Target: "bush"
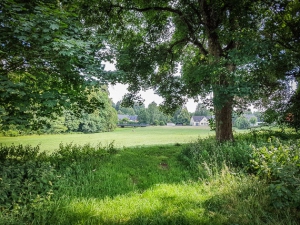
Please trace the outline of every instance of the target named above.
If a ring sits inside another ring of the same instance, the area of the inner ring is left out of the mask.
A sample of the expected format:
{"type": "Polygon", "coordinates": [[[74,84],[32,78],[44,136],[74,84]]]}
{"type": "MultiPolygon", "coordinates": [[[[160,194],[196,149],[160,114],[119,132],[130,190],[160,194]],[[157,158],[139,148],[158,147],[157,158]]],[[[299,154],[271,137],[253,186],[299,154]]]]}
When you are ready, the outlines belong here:
{"type": "Polygon", "coordinates": [[[10,146],[0,146],[0,208],[2,212],[10,210],[18,211],[22,207],[30,205],[33,207],[37,204],[48,201],[53,193],[53,184],[57,178],[55,171],[47,161],[44,153],[39,153],[39,146],[35,147],[19,145],[17,146],[14,145],[10,146]]]}
{"type": "Polygon", "coordinates": [[[269,184],[269,188],[272,200],[274,206],[279,208],[288,207],[295,207],[300,205],[300,141],[298,140],[294,143],[283,144],[278,138],[270,138],[268,143],[266,146],[258,148],[253,146],[253,152],[251,162],[252,168],[258,176],[262,178],[267,180],[269,184]]]}
{"type": "Polygon", "coordinates": [[[33,147],[20,145],[4,146],[0,145],[0,224],[9,224],[11,219],[16,224],[26,223],[30,224],[35,215],[37,209],[42,209],[47,211],[51,198],[56,195],[56,191],[64,187],[65,180],[70,179],[69,175],[73,175],[74,183],[76,180],[76,173],[80,170],[86,171],[99,164],[99,158],[107,155],[116,153],[117,151],[112,142],[109,146],[103,147],[99,144],[98,146],[94,147],[87,145],[82,146],[70,144],[64,145],[60,145],[59,149],[50,155],[40,152],[39,146],[33,147]],[[20,220],[20,223],[16,223],[16,220],[20,220]]]}

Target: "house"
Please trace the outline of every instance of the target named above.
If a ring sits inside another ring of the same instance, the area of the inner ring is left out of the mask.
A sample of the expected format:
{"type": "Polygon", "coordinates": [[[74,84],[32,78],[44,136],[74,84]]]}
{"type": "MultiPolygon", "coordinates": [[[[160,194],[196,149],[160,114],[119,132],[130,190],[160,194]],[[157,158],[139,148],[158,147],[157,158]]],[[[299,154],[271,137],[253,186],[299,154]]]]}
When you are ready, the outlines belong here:
{"type": "Polygon", "coordinates": [[[208,117],[204,116],[193,116],[190,121],[190,125],[193,126],[202,126],[207,125],[205,126],[209,125],[208,119],[209,119],[208,117]]]}
{"type": "Polygon", "coordinates": [[[175,123],[167,123],[167,126],[175,126],[175,123]]]}
{"type": "Polygon", "coordinates": [[[136,115],[122,115],[118,114],[118,120],[120,121],[126,118],[131,122],[138,122],[138,116],[136,115]]]}

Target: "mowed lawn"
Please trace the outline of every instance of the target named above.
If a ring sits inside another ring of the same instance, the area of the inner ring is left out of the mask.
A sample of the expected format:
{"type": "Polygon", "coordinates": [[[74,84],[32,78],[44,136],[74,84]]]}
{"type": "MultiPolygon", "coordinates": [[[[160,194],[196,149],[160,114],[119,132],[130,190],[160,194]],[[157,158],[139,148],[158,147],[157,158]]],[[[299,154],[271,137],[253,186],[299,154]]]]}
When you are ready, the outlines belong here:
{"type": "Polygon", "coordinates": [[[138,146],[161,145],[179,143],[188,143],[200,137],[206,137],[214,134],[209,127],[203,126],[196,127],[188,126],[174,126],[176,127],[160,126],[154,127],[125,128],[118,128],[112,132],[85,134],[68,134],[46,135],[36,135],[13,137],[0,137],[0,143],[4,145],[19,144],[36,146],[39,145],[41,150],[49,152],[58,149],[60,143],[66,144],[70,143],[82,145],[87,144],[96,145],[100,143],[105,146],[113,142],[114,142],[114,146],[118,148],[134,146],[138,146]]]}

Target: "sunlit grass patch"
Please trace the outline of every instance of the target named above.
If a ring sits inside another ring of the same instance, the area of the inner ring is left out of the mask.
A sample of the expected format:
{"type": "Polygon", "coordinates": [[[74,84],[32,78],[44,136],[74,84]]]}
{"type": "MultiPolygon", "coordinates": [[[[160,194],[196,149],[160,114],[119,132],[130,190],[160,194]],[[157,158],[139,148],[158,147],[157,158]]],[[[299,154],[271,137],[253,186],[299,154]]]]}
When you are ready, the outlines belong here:
{"type": "Polygon", "coordinates": [[[268,197],[265,184],[253,177],[240,174],[232,174],[229,170],[225,168],[220,175],[217,175],[210,180],[196,181],[188,181],[179,183],[167,184],[166,183],[156,184],[143,191],[138,190],[124,194],[111,197],[97,198],[86,198],[80,197],[62,196],[56,204],[52,205],[54,217],[52,219],[60,224],[168,224],[274,224],[281,224],[280,220],[276,221],[272,218],[272,213],[267,210],[268,202],[268,197]]]}
{"type": "Polygon", "coordinates": [[[80,221],[85,221],[85,224],[97,224],[97,222],[105,224],[120,224],[124,223],[129,224],[138,224],[142,223],[151,224],[155,224],[173,222],[177,225],[179,221],[184,221],[188,223],[192,221],[203,221],[203,216],[205,209],[201,206],[209,197],[201,187],[199,183],[192,182],[188,184],[159,184],[152,187],[141,193],[139,192],[134,192],[123,195],[119,195],[112,198],[97,199],[93,198],[88,199],[84,198],[64,199],[66,206],[57,208],[55,215],[59,217],[59,214],[64,215],[69,218],[73,218],[72,224],[80,224],[80,221]]]}

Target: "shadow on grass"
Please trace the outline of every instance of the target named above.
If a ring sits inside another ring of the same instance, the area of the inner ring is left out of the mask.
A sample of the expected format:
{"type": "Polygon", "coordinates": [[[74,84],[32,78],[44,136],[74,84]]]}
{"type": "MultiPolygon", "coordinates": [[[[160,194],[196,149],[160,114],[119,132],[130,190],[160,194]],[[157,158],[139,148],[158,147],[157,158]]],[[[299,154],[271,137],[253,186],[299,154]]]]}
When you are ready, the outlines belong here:
{"type": "Polygon", "coordinates": [[[76,197],[98,198],[102,199],[108,197],[112,197],[136,191],[140,193],[156,184],[163,183],[167,184],[185,182],[183,181],[197,180],[196,175],[191,173],[178,159],[178,155],[181,150],[181,146],[154,146],[149,147],[130,149],[126,149],[114,155],[109,156],[103,159],[89,159],[79,162],[75,162],[61,170],[61,178],[58,184],[58,195],[64,195],[76,197]]]}

